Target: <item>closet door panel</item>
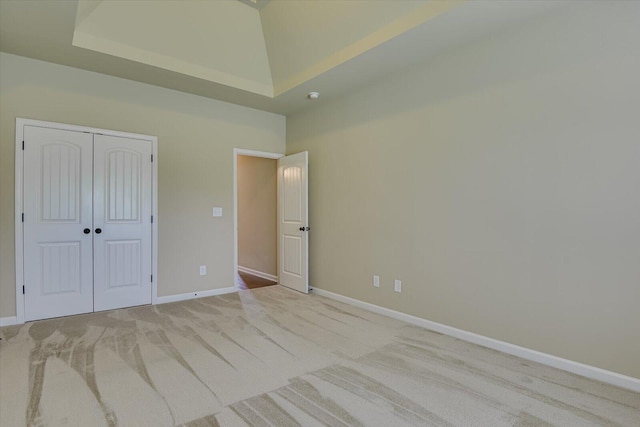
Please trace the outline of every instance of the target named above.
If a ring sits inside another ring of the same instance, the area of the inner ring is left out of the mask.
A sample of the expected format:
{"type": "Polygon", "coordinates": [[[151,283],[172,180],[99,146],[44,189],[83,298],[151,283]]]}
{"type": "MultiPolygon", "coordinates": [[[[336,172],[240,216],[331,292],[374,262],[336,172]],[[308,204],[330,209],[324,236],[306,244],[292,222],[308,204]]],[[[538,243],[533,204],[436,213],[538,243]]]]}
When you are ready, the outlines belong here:
{"type": "Polygon", "coordinates": [[[96,135],[94,151],[94,303],[96,311],[151,303],[151,164],[152,147],[149,141],[101,135],[96,135]]]}
{"type": "Polygon", "coordinates": [[[93,134],[33,126],[24,126],[25,149],[24,154],[24,259],[25,321],[84,313],[93,311],[92,242],[92,198],[93,134]]]}

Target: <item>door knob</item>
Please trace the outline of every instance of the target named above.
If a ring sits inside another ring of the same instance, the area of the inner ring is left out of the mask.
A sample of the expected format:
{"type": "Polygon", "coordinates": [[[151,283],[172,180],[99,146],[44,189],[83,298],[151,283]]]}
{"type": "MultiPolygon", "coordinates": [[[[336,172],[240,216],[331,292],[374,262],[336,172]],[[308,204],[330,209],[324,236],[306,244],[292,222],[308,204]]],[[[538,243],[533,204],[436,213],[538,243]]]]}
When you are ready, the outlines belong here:
{"type": "Polygon", "coordinates": [[[299,231],[310,231],[310,227],[301,227],[300,226],[299,231]]]}
{"type": "Polygon", "coordinates": [[[97,228],[96,230],[95,228],[95,233],[98,234],[100,234],[102,232],[101,228],[97,228]]]}
{"type": "Polygon", "coordinates": [[[305,231],[305,227],[301,227],[300,226],[299,231],[305,231]]]}
{"type": "Polygon", "coordinates": [[[85,228],[83,231],[84,234],[88,234],[90,233],[90,229],[89,228],[85,228]]]}

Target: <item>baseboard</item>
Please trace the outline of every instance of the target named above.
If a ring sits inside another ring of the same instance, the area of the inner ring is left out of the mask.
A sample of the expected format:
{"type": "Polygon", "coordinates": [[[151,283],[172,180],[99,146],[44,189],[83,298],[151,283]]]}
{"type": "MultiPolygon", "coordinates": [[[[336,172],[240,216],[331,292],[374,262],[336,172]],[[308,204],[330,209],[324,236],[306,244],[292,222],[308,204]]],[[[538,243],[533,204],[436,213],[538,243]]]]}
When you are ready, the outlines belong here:
{"type": "MultiPolygon", "coordinates": [[[[225,287],[227,288],[222,288],[203,291],[199,291],[180,294],[167,296],[161,296],[156,298],[153,304],[161,304],[199,298],[237,292],[237,287],[225,287]]],[[[0,318],[0,327],[14,325],[18,324],[16,316],[11,316],[9,317],[4,317],[0,318]]]]}
{"type": "Polygon", "coordinates": [[[534,350],[484,336],[393,310],[317,288],[313,288],[313,293],[399,320],[472,343],[546,365],[589,378],[637,392],[640,392],[640,379],[624,375],[534,350]]]}
{"type": "Polygon", "coordinates": [[[193,299],[226,294],[236,292],[239,290],[235,287],[225,287],[227,288],[222,288],[203,291],[198,291],[180,294],[165,296],[160,296],[156,298],[154,304],[162,304],[193,299]]]}
{"type": "Polygon", "coordinates": [[[0,327],[7,326],[15,325],[18,324],[16,316],[11,316],[7,317],[4,317],[0,318],[0,327]]]}
{"type": "Polygon", "coordinates": [[[276,282],[278,282],[278,276],[273,275],[241,266],[238,266],[238,271],[253,275],[259,277],[276,282]]]}

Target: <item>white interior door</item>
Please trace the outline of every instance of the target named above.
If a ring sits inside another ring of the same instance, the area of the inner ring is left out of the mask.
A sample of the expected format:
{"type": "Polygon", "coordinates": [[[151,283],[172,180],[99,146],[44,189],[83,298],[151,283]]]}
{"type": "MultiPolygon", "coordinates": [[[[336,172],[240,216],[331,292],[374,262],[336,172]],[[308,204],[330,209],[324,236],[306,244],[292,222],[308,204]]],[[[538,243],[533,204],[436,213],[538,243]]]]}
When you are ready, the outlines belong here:
{"type": "Polygon", "coordinates": [[[83,313],[93,311],[92,220],[92,156],[93,136],[89,133],[24,126],[24,137],[24,250],[25,321],[83,313]]]}
{"type": "Polygon", "coordinates": [[[301,292],[309,293],[308,277],[308,236],[309,232],[308,219],[308,152],[302,152],[278,159],[278,270],[280,284],[301,292]]]}
{"type": "Polygon", "coordinates": [[[151,214],[152,216],[151,162],[152,146],[150,141],[102,135],[95,135],[94,155],[94,306],[96,311],[147,304],[151,304],[152,238],[151,214]]]}

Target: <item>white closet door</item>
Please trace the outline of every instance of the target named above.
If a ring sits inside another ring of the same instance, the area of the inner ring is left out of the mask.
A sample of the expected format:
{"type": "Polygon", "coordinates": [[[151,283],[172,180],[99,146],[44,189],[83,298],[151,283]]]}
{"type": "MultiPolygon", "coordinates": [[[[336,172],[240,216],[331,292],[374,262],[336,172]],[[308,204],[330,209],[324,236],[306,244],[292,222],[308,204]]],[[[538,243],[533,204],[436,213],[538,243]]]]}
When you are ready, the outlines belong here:
{"type": "Polygon", "coordinates": [[[152,229],[151,220],[152,208],[151,179],[152,175],[151,162],[152,146],[150,141],[101,135],[95,135],[94,154],[94,305],[95,311],[147,304],[151,304],[151,265],[152,229]]]}
{"type": "Polygon", "coordinates": [[[25,321],[90,312],[93,311],[92,240],[92,134],[30,126],[24,126],[24,259],[25,321]]]}

